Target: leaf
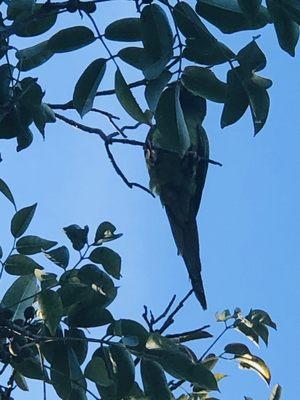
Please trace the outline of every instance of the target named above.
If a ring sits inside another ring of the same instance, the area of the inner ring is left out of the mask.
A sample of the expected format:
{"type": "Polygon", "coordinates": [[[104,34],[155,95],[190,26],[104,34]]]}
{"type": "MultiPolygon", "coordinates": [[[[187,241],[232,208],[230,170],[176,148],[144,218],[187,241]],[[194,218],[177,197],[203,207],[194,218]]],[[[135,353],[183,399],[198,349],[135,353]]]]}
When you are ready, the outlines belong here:
{"type": "Polygon", "coordinates": [[[135,366],[131,355],[124,345],[118,343],[114,343],[109,346],[109,350],[114,364],[115,379],[117,386],[117,394],[119,398],[123,398],[127,396],[132,388],[134,383],[135,377],[135,366]]]}
{"type": "Polygon", "coordinates": [[[44,250],[47,250],[56,245],[57,245],[57,242],[41,238],[37,236],[32,235],[28,235],[28,236],[21,237],[16,243],[16,247],[17,251],[21,254],[30,255],[34,254],[39,253],[44,250]]]}
{"type": "Polygon", "coordinates": [[[34,215],[36,209],[37,203],[33,205],[28,207],[23,208],[16,212],[11,221],[11,231],[12,235],[16,238],[21,237],[28,227],[34,215]]]}
{"type": "Polygon", "coordinates": [[[63,314],[63,307],[61,299],[58,293],[52,290],[45,290],[38,294],[37,298],[40,308],[40,314],[44,321],[52,336],[55,336],[56,330],[60,322],[61,318],[63,314]]]}
{"type": "Polygon", "coordinates": [[[75,108],[78,112],[81,117],[82,117],[92,109],[95,96],[100,83],[104,75],[106,67],[106,59],[100,58],[95,60],[88,66],[80,77],[75,87],[73,95],[73,103],[75,108]]]}
{"type": "Polygon", "coordinates": [[[57,275],[53,273],[49,273],[38,269],[34,269],[34,274],[41,284],[41,289],[44,290],[58,285],[57,276],[57,275]]]}
{"type": "Polygon", "coordinates": [[[268,326],[271,327],[276,330],[277,328],[275,322],[273,322],[270,316],[266,311],[258,309],[254,309],[250,311],[250,313],[245,317],[251,321],[255,322],[259,322],[268,326]]]}
{"type": "Polygon", "coordinates": [[[300,24],[300,6],[298,0],[282,0],[281,3],[281,5],[284,9],[294,21],[300,24]]]}
{"type": "Polygon", "coordinates": [[[257,333],[253,328],[253,324],[249,323],[246,322],[248,321],[241,320],[237,320],[235,324],[235,328],[240,332],[246,336],[247,338],[253,342],[258,345],[259,343],[259,337],[257,333]]]}
{"type": "Polygon", "coordinates": [[[249,100],[246,92],[241,82],[242,78],[240,76],[240,67],[233,68],[235,69],[230,69],[227,74],[227,95],[224,106],[221,118],[221,129],[236,122],[243,116],[247,109],[249,104],[249,100]]]}
{"type": "Polygon", "coordinates": [[[106,27],[104,35],[106,39],[116,41],[133,42],[142,40],[141,27],[140,18],[124,18],[115,21],[106,27]]]}
{"type": "Polygon", "coordinates": [[[99,385],[106,387],[106,386],[110,386],[113,382],[109,377],[104,360],[102,358],[98,357],[93,357],[88,363],[85,368],[84,375],[86,378],[99,385]]]}
{"type": "Polygon", "coordinates": [[[145,394],[151,400],[170,400],[174,399],[173,395],[169,388],[164,372],[161,366],[157,362],[149,360],[142,358],[141,365],[141,375],[143,383],[145,394]]]}
{"type": "Polygon", "coordinates": [[[16,67],[21,71],[28,71],[37,67],[43,64],[47,61],[54,55],[53,51],[49,49],[47,40],[36,45],[23,49],[16,51],[16,57],[19,61],[16,67]]]}
{"type": "Polygon", "coordinates": [[[32,9],[34,5],[34,0],[10,0],[8,4],[7,13],[7,17],[9,20],[13,20],[23,13],[31,13],[32,9]]]}
{"type": "Polygon", "coordinates": [[[13,320],[19,319],[23,319],[25,309],[33,304],[35,300],[35,295],[38,291],[36,277],[32,274],[22,276],[15,280],[13,284],[9,287],[4,296],[1,302],[1,305],[10,309],[14,312],[13,320]]]}
{"type": "Polygon", "coordinates": [[[87,355],[88,349],[88,341],[85,335],[84,331],[76,328],[74,328],[69,330],[65,330],[65,336],[69,338],[68,343],[68,344],[73,350],[80,365],[85,361],[87,355]],[[70,340],[71,338],[80,339],[82,340],[73,340],[75,341],[70,340]]]}
{"type": "Polygon", "coordinates": [[[48,49],[55,53],[61,53],[66,52],[73,51],[90,44],[96,39],[92,31],[88,28],[84,26],[73,26],[75,27],[68,28],[61,30],[50,38],[48,41],[48,49]]]}
{"type": "Polygon", "coordinates": [[[224,103],[226,99],[227,90],[227,86],[225,82],[220,81],[210,69],[201,67],[195,67],[189,66],[184,69],[183,74],[181,79],[183,84],[185,88],[194,94],[205,98],[212,101],[220,103],[224,103]]]}
{"type": "Polygon", "coordinates": [[[55,354],[51,364],[51,382],[55,390],[59,397],[63,399],[82,400],[86,400],[86,382],[83,375],[79,364],[75,354],[73,350],[70,346],[64,346],[61,351],[55,354]]]}
{"type": "Polygon", "coordinates": [[[13,71],[11,66],[8,64],[4,64],[0,66],[0,101],[1,105],[2,105],[8,102],[10,98],[11,91],[10,90],[11,79],[13,71]]]}
{"type": "Polygon", "coordinates": [[[198,14],[217,27],[224,33],[232,33],[244,30],[260,29],[270,22],[270,17],[265,7],[261,6],[256,16],[255,20],[252,23],[244,14],[236,0],[202,0],[197,2],[196,11],[198,14]]]}
{"type": "Polygon", "coordinates": [[[47,382],[48,378],[46,373],[42,368],[39,358],[40,357],[30,357],[24,359],[20,362],[15,362],[13,358],[12,359],[10,363],[11,366],[18,372],[24,376],[33,379],[42,380],[47,382]]]}
{"type": "Polygon", "coordinates": [[[31,18],[21,18],[21,21],[17,19],[13,25],[17,36],[24,37],[31,37],[39,35],[44,33],[48,31],[51,27],[55,25],[57,18],[57,13],[53,10],[46,14],[39,15],[39,12],[43,6],[43,4],[33,4],[31,11],[31,18]]]}
{"type": "Polygon", "coordinates": [[[280,385],[278,384],[276,384],[273,389],[271,394],[269,398],[269,400],[280,400],[281,396],[282,389],[280,385]]]}
{"type": "Polygon", "coordinates": [[[83,228],[75,224],[73,224],[63,228],[64,231],[67,236],[70,240],[74,249],[78,251],[80,251],[87,243],[87,237],[89,229],[87,225],[83,228]]]}
{"type": "Polygon", "coordinates": [[[26,381],[23,375],[16,371],[14,373],[14,380],[16,384],[18,387],[19,388],[24,391],[29,391],[29,389],[26,381]]]}
{"type": "Polygon", "coordinates": [[[45,127],[46,123],[52,123],[56,122],[56,119],[54,111],[45,103],[41,103],[38,107],[35,108],[35,111],[33,117],[34,123],[38,130],[39,130],[43,137],[45,137],[45,127]]]}
{"type": "MultiPolygon", "coordinates": [[[[126,319],[120,319],[111,323],[107,329],[107,335],[117,336],[123,339],[133,338],[138,340],[138,343],[141,349],[145,345],[147,340],[149,336],[149,332],[140,324],[134,320],[126,319]]],[[[133,346],[136,347],[136,345],[133,346]]]]}
{"type": "Polygon", "coordinates": [[[259,71],[265,68],[267,62],[266,58],[264,54],[257,44],[255,40],[252,40],[251,42],[238,52],[237,56],[237,60],[243,69],[247,70],[248,72],[252,72],[259,71]]]}
{"type": "Polygon", "coordinates": [[[14,198],[7,184],[0,178],[0,191],[14,206],[16,209],[16,206],[14,198]]]}
{"type": "Polygon", "coordinates": [[[259,374],[261,378],[265,380],[268,384],[270,384],[271,376],[270,370],[262,359],[256,356],[250,354],[246,354],[242,356],[238,356],[234,357],[239,361],[241,369],[249,369],[253,370],[259,374]]]}
{"type": "Polygon", "coordinates": [[[147,66],[147,62],[145,59],[145,51],[143,48],[137,47],[128,47],[121,49],[118,53],[118,57],[123,61],[132,66],[138,69],[142,70],[147,66]]]}
{"type": "Polygon", "coordinates": [[[152,111],[154,114],[160,97],[163,90],[172,77],[172,73],[169,71],[165,70],[156,78],[147,82],[146,84],[145,91],[145,98],[151,111],[152,111]]]}
{"type": "Polygon", "coordinates": [[[187,129],[179,99],[180,92],[179,85],[168,87],[168,88],[164,90],[158,102],[155,115],[158,130],[153,136],[153,144],[159,146],[164,149],[173,151],[177,153],[182,157],[186,152],[190,146],[190,137],[187,129]]]}
{"type": "Polygon", "coordinates": [[[33,273],[35,269],[43,269],[43,267],[42,267],[32,259],[31,258],[21,254],[15,254],[8,257],[5,263],[5,271],[10,274],[13,275],[26,275],[31,274],[33,273]]]}
{"type": "Polygon", "coordinates": [[[110,249],[105,247],[100,247],[93,250],[90,255],[89,258],[91,261],[102,265],[107,273],[117,279],[120,279],[121,275],[120,276],[121,264],[121,257],[117,253],[110,249]]]}
{"type": "Polygon", "coordinates": [[[91,306],[87,307],[81,304],[77,304],[73,306],[69,312],[67,320],[69,326],[73,328],[78,327],[86,328],[97,327],[106,325],[112,322],[113,318],[111,314],[107,309],[103,309],[96,305],[92,307],[91,306]]]}
{"type": "Polygon", "coordinates": [[[266,3],[269,11],[272,17],[278,41],[281,48],[289,54],[294,57],[295,55],[295,48],[298,42],[299,38],[299,27],[298,23],[292,20],[280,3],[276,1],[272,0],[267,0],[266,3]]]}
{"type": "Polygon", "coordinates": [[[146,118],[144,114],[139,105],[134,97],[121,72],[118,68],[115,74],[115,87],[116,95],[121,105],[128,114],[134,119],[141,123],[146,122],[146,118]]]}
{"type": "Polygon", "coordinates": [[[114,225],[107,221],[105,221],[100,224],[97,229],[94,240],[94,244],[96,245],[100,245],[104,242],[114,240],[122,236],[122,234],[115,234],[116,228],[114,225]]]}
{"type": "Polygon", "coordinates": [[[255,22],[255,18],[259,12],[261,6],[262,0],[238,0],[238,3],[241,9],[245,15],[247,17],[253,22],[255,22]]]}
{"type": "Polygon", "coordinates": [[[246,90],[248,95],[252,118],[254,126],[254,136],[262,129],[266,122],[268,116],[270,105],[270,99],[266,89],[258,85],[254,82],[252,80],[248,80],[246,84],[246,90]]]}
{"type": "Polygon", "coordinates": [[[31,144],[33,140],[33,135],[30,129],[28,128],[24,129],[26,130],[21,131],[19,135],[17,137],[17,142],[18,144],[16,149],[18,153],[19,152],[29,147],[31,144]]]}
{"type": "Polygon", "coordinates": [[[51,261],[53,262],[58,266],[64,269],[66,269],[69,263],[69,251],[67,247],[66,246],[62,246],[48,252],[44,252],[45,256],[51,261]]]}
{"type": "Polygon", "coordinates": [[[187,47],[183,51],[183,56],[191,61],[206,65],[217,65],[226,62],[234,57],[234,53],[229,48],[219,41],[211,34],[192,8],[187,2],[179,2],[175,5],[173,14],[179,29],[187,39],[186,43],[187,47]]]}
{"type": "Polygon", "coordinates": [[[141,15],[141,25],[142,39],[145,51],[145,60],[148,65],[143,71],[146,79],[155,79],[160,75],[173,55],[173,33],[169,23],[168,18],[163,9],[158,4],[146,5],[142,10],[141,15]]]}
{"type": "Polygon", "coordinates": [[[240,355],[251,354],[251,353],[248,347],[245,345],[241,343],[232,343],[230,344],[225,346],[224,351],[225,352],[229,354],[240,355]]]}

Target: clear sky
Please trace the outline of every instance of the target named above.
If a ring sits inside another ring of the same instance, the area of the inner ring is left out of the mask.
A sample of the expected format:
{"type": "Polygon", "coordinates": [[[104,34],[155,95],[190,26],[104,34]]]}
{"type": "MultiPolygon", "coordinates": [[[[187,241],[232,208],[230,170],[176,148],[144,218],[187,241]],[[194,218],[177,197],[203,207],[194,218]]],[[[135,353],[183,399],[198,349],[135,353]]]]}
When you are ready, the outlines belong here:
{"type": "MultiPolygon", "coordinates": [[[[299,58],[293,59],[279,49],[272,27],[261,31],[260,45],[267,55],[268,65],[262,74],[275,82],[270,90],[271,110],[266,127],[254,138],[249,111],[240,122],[224,130],[220,129],[221,106],[209,104],[208,115],[204,125],[209,136],[212,158],[222,162],[223,167],[210,166],[198,219],[200,233],[203,274],[208,300],[208,311],[203,312],[195,298],[191,298],[169,332],[194,329],[211,323],[211,331],[217,335],[223,327],[214,321],[214,312],[239,306],[245,314],[253,307],[267,310],[278,325],[278,332],[271,332],[269,348],[258,349],[236,332],[231,332],[215,349],[217,354],[229,342],[244,341],[254,353],[265,359],[272,372],[272,385],[279,383],[284,387],[284,399],[295,398],[298,366],[300,321],[299,314],[300,221],[299,206],[300,202],[299,179],[300,163],[299,58]]],[[[1,176],[10,186],[20,207],[38,202],[37,213],[28,233],[67,243],[61,228],[70,224],[89,225],[92,231],[104,220],[112,221],[124,236],[110,246],[122,255],[122,277],[118,296],[111,309],[116,319],[122,317],[141,319],[144,303],[158,314],[176,293],[179,300],[188,292],[190,285],[182,259],[176,255],[176,250],[166,217],[159,201],[137,189],[129,190],[114,172],[99,138],[76,130],[59,122],[47,127],[45,142],[36,131],[33,145],[20,153],[15,152],[15,142],[1,142],[1,176]]],[[[95,43],[77,52],[58,55],[32,73],[46,90],[45,101],[56,103],[71,99],[74,85],[84,69],[92,60],[106,55],[99,43],[95,43]]],[[[267,400],[270,390],[254,372],[238,370],[237,366],[223,362],[216,370],[231,376],[220,384],[222,400],[240,400],[245,395],[257,400],[267,400]]],[[[128,178],[147,185],[148,178],[142,152],[138,149],[114,145],[113,149],[128,178]]],[[[116,17],[131,16],[134,11],[133,2],[117,1],[103,5],[95,16],[101,30],[116,17]]],[[[213,30],[223,41],[237,51],[250,41],[257,31],[225,36],[213,30]]],[[[12,211],[6,201],[0,198],[1,220],[0,243],[8,246],[7,235],[12,211]]],[[[97,106],[125,117],[124,122],[133,123],[118,106],[113,95],[97,101],[97,106]]],[[[112,128],[105,119],[97,114],[84,118],[84,123],[101,128],[106,132],[112,132],[112,128]]],[[[31,385],[34,392],[14,394],[15,399],[39,398],[43,388],[39,383],[31,385]]],[[[67,19],[61,17],[59,26],[82,24],[78,15],[67,19]]],[[[22,48],[43,40],[38,37],[15,42],[22,48]]],[[[129,82],[141,78],[137,70],[127,69],[126,76],[129,82]]],[[[108,74],[101,88],[113,88],[113,74],[108,74]]],[[[142,141],[146,131],[139,129],[130,136],[142,141]]],[[[201,354],[210,342],[204,341],[193,347],[201,354]]],[[[5,290],[11,279],[2,281],[1,292],[5,290]]],[[[55,272],[54,267],[47,263],[47,269],[55,272]]],[[[81,119],[74,113],[69,113],[72,118],[81,119]]],[[[111,49],[117,49],[116,45],[111,42],[111,49]]],[[[57,397],[50,395],[49,400],[57,397]]]]}

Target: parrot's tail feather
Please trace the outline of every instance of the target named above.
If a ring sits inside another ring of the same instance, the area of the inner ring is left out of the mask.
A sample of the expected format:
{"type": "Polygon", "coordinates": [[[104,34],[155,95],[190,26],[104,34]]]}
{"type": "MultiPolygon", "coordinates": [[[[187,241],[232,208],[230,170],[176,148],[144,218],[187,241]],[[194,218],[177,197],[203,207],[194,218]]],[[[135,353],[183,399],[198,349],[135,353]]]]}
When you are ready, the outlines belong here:
{"type": "Polygon", "coordinates": [[[170,209],[166,207],[167,214],[178,251],[182,255],[189,274],[194,292],[203,309],[207,309],[207,304],[202,280],[201,273],[201,263],[199,253],[199,240],[196,219],[194,220],[187,221],[184,225],[179,223],[170,209]]]}

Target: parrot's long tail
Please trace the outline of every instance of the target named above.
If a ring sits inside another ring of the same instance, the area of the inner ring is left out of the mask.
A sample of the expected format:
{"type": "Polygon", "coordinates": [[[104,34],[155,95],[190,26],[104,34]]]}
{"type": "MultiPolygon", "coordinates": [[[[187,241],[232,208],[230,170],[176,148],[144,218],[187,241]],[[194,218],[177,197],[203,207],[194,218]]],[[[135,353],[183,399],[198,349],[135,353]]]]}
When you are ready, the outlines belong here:
{"type": "Polygon", "coordinates": [[[203,309],[207,309],[207,305],[201,273],[201,264],[199,252],[199,239],[196,219],[186,222],[184,225],[179,223],[170,209],[166,207],[167,214],[178,251],[182,256],[186,265],[195,295],[203,309]]]}

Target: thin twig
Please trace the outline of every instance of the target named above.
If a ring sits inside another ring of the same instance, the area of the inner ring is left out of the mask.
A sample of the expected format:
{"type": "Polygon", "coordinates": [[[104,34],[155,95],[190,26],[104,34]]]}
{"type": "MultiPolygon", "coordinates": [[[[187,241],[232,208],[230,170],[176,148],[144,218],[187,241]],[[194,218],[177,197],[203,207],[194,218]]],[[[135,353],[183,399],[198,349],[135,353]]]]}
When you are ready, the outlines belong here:
{"type": "Polygon", "coordinates": [[[173,296],[163,312],[156,318],[155,319],[152,313],[151,314],[151,322],[152,326],[157,323],[161,320],[166,317],[174,303],[176,299],[176,295],[173,295],[173,296]]]}

